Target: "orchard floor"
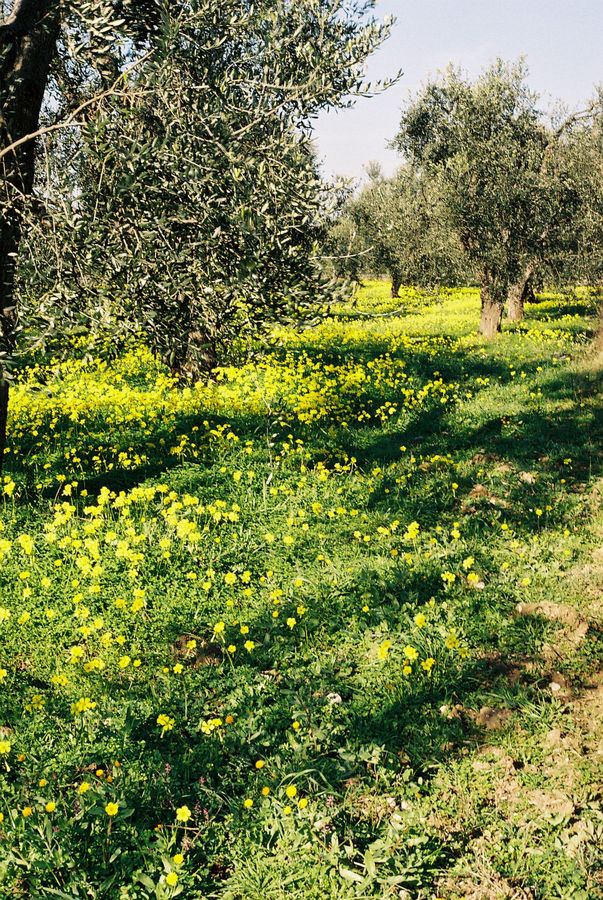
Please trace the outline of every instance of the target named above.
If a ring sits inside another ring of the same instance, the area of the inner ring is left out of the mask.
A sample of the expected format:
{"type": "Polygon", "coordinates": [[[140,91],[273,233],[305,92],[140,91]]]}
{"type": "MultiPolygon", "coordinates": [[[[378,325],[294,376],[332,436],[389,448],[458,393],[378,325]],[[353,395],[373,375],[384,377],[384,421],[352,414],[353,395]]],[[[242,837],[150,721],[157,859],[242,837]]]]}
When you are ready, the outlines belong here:
{"type": "Polygon", "coordinates": [[[603,895],[603,665],[602,358],[591,344],[597,314],[595,297],[545,295],[491,345],[476,337],[479,295],[469,288],[426,299],[410,289],[393,302],[384,283],[365,284],[353,301],[333,308],[330,320],[301,332],[283,328],[245,364],[225,367],[214,383],[180,389],[143,347],[74,349],[70,359],[38,361],[13,388],[9,446],[0,502],[0,898],[224,898],[228,900],[313,900],[396,897],[417,900],[592,900],[603,895]]]}

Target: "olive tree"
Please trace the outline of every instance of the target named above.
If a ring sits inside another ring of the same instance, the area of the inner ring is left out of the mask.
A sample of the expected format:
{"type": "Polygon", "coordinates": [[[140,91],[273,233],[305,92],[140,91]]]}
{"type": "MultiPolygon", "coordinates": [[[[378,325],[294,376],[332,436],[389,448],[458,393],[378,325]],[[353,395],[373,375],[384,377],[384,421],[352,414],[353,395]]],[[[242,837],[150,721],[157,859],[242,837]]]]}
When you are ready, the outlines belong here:
{"type": "Polygon", "coordinates": [[[499,61],[472,84],[458,71],[450,69],[438,80],[429,83],[403,112],[396,144],[415,169],[438,177],[449,220],[456,232],[469,262],[480,277],[482,306],[480,332],[490,339],[500,330],[504,305],[511,287],[525,275],[528,263],[538,254],[543,220],[547,220],[548,202],[543,186],[543,165],[549,141],[549,135],[537,107],[537,97],[527,88],[525,67],[521,64],[511,66],[499,61]]]}
{"type": "MultiPolygon", "coordinates": [[[[71,77],[83,81],[94,90],[102,91],[107,74],[106,60],[111,58],[118,69],[123,54],[117,48],[124,35],[125,18],[118,13],[117,7],[123,4],[107,0],[0,0],[0,468],[2,464],[5,441],[9,395],[8,370],[14,357],[20,330],[17,297],[15,291],[20,249],[35,178],[36,160],[36,139],[43,130],[61,128],[60,115],[64,115],[68,121],[89,105],[90,96],[75,110],[68,95],[53,105],[58,116],[41,128],[40,118],[53,72],[70,70],[71,77]],[[88,77],[91,70],[97,72],[94,82],[88,77]]],[[[130,16],[137,17],[141,25],[146,19],[150,0],[122,0],[130,16]]]]}
{"type": "Polygon", "coordinates": [[[462,249],[454,232],[448,224],[437,179],[406,164],[391,178],[383,177],[379,168],[369,169],[369,182],[349,206],[349,212],[367,249],[372,266],[375,271],[388,274],[392,282],[392,297],[397,297],[402,284],[412,284],[430,289],[443,284],[457,283],[463,270],[462,249]]]}
{"type": "Polygon", "coordinates": [[[322,255],[321,260],[326,273],[332,273],[337,280],[351,283],[356,286],[361,282],[362,276],[366,269],[369,252],[365,245],[356,223],[350,214],[349,205],[349,191],[348,196],[344,202],[335,208],[327,220],[325,232],[322,244],[322,255]]]}
{"type": "MultiPolygon", "coordinates": [[[[314,118],[320,110],[346,102],[364,89],[364,61],[390,30],[372,18],[373,0],[257,0],[90,0],[86,2],[14,0],[0,24],[0,112],[7,125],[0,133],[2,189],[0,246],[2,353],[13,352],[18,326],[14,291],[18,275],[19,300],[41,319],[55,324],[63,314],[86,321],[97,315],[143,328],[176,369],[214,364],[217,341],[314,302],[321,285],[315,254],[322,191],[309,141],[314,118]],[[46,166],[38,168],[37,202],[27,204],[36,180],[34,137],[42,131],[46,166]],[[32,265],[34,252],[44,263],[32,265]]],[[[9,383],[3,378],[2,408],[6,416],[9,383]]]]}
{"type": "Polygon", "coordinates": [[[541,167],[541,189],[540,204],[532,222],[538,240],[526,245],[519,280],[511,284],[508,297],[508,316],[511,321],[519,321],[523,318],[525,301],[534,299],[534,283],[546,281],[571,289],[578,281],[597,282],[601,274],[601,211],[603,207],[603,144],[601,140],[602,104],[599,94],[582,110],[569,114],[565,111],[558,113],[547,129],[547,143],[541,167]]]}
{"type": "Polygon", "coordinates": [[[603,275],[603,165],[603,88],[599,90],[585,110],[564,117],[554,133],[555,140],[547,160],[549,179],[553,186],[551,194],[551,221],[548,253],[544,261],[546,275],[563,284],[574,284],[579,281],[600,285],[603,275]]]}

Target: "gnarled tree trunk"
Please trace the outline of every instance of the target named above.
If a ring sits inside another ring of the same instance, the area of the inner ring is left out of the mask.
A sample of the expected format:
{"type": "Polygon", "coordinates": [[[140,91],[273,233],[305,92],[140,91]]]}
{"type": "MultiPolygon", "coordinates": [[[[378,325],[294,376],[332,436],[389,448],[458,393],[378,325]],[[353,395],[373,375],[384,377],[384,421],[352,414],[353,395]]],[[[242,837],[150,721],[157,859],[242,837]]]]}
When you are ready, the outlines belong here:
{"type": "Polygon", "coordinates": [[[524,316],[524,304],[532,299],[534,295],[532,282],[533,274],[533,268],[528,266],[518,281],[510,286],[508,294],[508,303],[507,312],[509,320],[514,322],[518,322],[522,320],[524,316]]]}
{"type": "Polygon", "coordinates": [[[201,328],[197,327],[191,330],[187,336],[186,351],[173,368],[173,374],[182,379],[194,380],[212,372],[218,366],[218,358],[215,340],[201,328]]]}
{"type": "Polygon", "coordinates": [[[594,340],[594,346],[595,350],[599,352],[603,352],[603,307],[601,307],[599,317],[599,324],[594,340]]]}
{"type": "Polygon", "coordinates": [[[523,299],[524,303],[536,303],[537,301],[535,290],[534,277],[535,276],[531,275],[526,282],[523,293],[523,299]]]}
{"type": "MultiPolygon", "coordinates": [[[[56,50],[60,21],[59,3],[55,0],[14,0],[11,14],[0,22],[0,153],[38,129],[40,111],[47,84],[50,66],[56,50]]],[[[34,179],[35,145],[33,140],[28,140],[7,153],[0,159],[0,353],[11,354],[15,348],[17,318],[14,299],[16,262],[21,234],[22,203],[32,192],[34,179]]],[[[0,367],[0,468],[4,457],[9,389],[0,367]]]]}
{"type": "Polygon", "coordinates": [[[486,339],[493,339],[501,331],[503,311],[506,294],[504,285],[492,278],[486,273],[483,277],[481,289],[481,315],[479,331],[486,339]]]}

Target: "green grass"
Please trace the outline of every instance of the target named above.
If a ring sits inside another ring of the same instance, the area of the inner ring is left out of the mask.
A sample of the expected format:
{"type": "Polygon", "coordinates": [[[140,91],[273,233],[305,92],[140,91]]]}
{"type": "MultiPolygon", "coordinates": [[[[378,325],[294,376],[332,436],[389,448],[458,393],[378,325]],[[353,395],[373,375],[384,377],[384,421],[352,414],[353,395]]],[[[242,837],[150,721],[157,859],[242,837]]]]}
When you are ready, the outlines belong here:
{"type": "Polygon", "coordinates": [[[143,347],[38,363],[15,386],[0,525],[0,807],[0,897],[197,898],[478,898],[524,896],[545,900],[599,897],[602,825],[591,684],[601,659],[600,582],[600,367],[588,349],[596,301],[587,291],[571,299],[549,295],[491,345],[475,336],[480,299],[473,288],[426,299],[411,290],[391,301],[386,283],[370,283],[326,322],[308,330],[279,329],[250,362],[222,369],[215,383],[180,390],[143,347]]]}

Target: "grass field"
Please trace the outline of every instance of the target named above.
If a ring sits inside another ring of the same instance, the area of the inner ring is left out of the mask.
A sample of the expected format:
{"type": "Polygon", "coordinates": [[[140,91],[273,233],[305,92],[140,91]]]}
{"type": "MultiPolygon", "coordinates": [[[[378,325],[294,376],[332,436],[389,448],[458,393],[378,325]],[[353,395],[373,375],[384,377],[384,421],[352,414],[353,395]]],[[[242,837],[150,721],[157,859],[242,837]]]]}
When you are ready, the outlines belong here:
{"type": "Polygon", "coordinates": [[[502,900],[592,900],[603,895],[603,760],[598,746],[603,710],[602,646],[601,363],[589,348],[596,304],[588,292],[569,299],[547,294],[492,345],[474,335],[480,307],[477,290],[447,291],[434,301],[409,290],[393,302],[384,283],[374,282],[319,326],[298,332],[283,328],[245,364],[223,368],[214,383],[180,389],[144,347],[76,352],[69,361],[41,360],[15,385],[0,513],[0,898],[224,898],[228,900],[387,898],[502,900]]]}

